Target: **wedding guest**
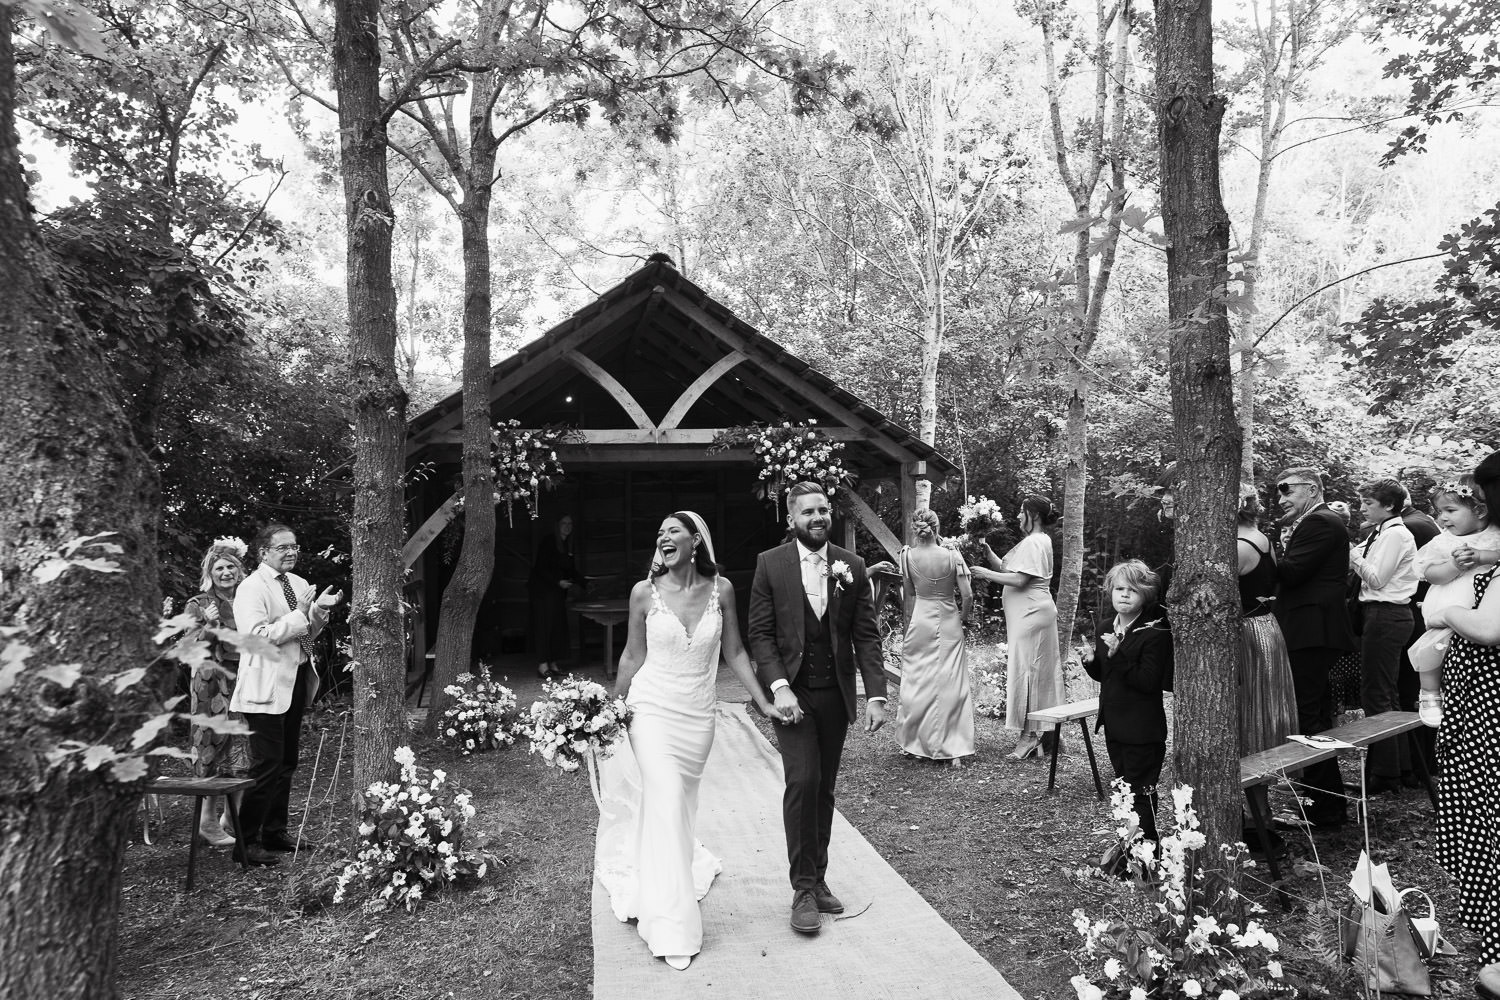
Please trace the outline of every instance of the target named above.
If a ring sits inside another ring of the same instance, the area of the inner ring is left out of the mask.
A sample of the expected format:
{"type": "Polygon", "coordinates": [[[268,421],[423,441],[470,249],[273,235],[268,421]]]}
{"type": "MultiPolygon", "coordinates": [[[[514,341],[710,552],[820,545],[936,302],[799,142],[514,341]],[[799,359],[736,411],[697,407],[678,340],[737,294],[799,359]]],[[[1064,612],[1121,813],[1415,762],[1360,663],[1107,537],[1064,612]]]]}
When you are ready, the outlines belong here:
{"type": "MultiPolygon", "coordinates": [[[[1345,605],[1349,547],[1346,523],[1324,502],[1320,473],[1309,467],[1292,467],[1277,477],[1278,504],[1283,512],[1284,555],[1276,564],[1278,588],[1273,612],[1286,640],[1297,702],[1299,732],[1309,736],[1333,727],[1334,703],[1330,688],[1330,669],[1343,653],[1356,648],[1345,605]]],[[[1343,827],[1347,810],[1336,758],[1303,769],[1302,783],[1312,801],[1307,817],[1315,827],[1325,829],[1343,827]]]]}
{"type": "MultiPolygon", "coordinates": [[[[228,709],[239,667],[239,650],[207,634],[206,628],[236,630],[233,602],[236,589],[245,576],[243,561],[247,548],[240,539],[227,537],[214,540],[202,558],[200,572],[200,592],[187,600],[183,609],[200,623],[208,642],[209,659],[194,669],[189,683],[191,715],[238,719],[242,718],[228,709]]],[[[245,738],[195,724],[190,729],[193,775],[198,778],[243,776],[247,767],[245,738]]],[[[197,819],[200,834],[207,843],[222,848],[235,843],[227,808],[222,807],[222,797],[213,796],[202,799],[202,810],[197,819]]]]}
{"type": "MultiPolygon", "coordinates": [[[[1237,519],[1238,584],[1242,610],[1238,711],[1239,754],[1243,756],[1283,744],[1289,734],[1297,732],[1296,698],[1285,639],[1272,612],[1276,582],[1275,557],[1268,537],[1257,528],[1262,509],[1254,487],[1243,488],[1237,519]]],[[[1245,823],[1244,840],[1255,849],[1279,851],[1281,844],[1260,845],[1257,831],[1245,823]]],[[[1270,816],[1265,786],[1255,786],[1246,793],[1257,796],[1263,816],[1270,816]]]]}
{"type": "Polygon", "coordinates": [[[975,753],[973,702],[966,662],[963,623],[973,609],[969,570],[960,554],[940,545],[939,518],[925,507],[915,512],[911,521],[914,544],[900,553],[906,628],[902,651],[900,699],[895,728],[896,739],[905,753],[929,759],[956,762],[975,753]]]}
{"type": "MultiPolygon", "coordinates": [[[[1485,1000],[1500,1000],[1500,826],[1496,822],[1496,809],[1500,799],[1500,587],[1495,586],[1496,569],[1487,561],[1500,555],[1466,546],[1459,556],[1460,569],[1470,569],[1483,558],[1488,569],[1475,576],[1473,600],[1468,608],[1450,607],[1433,610],[1428,626],[1452,628],[1456,634],[1442,663],[1445,693],[1444,716],[1437,737],[1437,754],[1443,770],[1437,810],[1437,857],[1459,887],[1459,917],[1480,938],[1481,964],[1475,990],[1485,1000]]],[[[1499,450],[1486,457],[1474,470],[1474,479],[1483,492],[1488,510],[1500,510],[1500,454],[1499,450]]]]}
{"type": "Polygon", "coordinates": [[[271,523],[255,536],[259,565],[237,588],[232,611],[240,630],[273,643],[275,652],[244,654],[229,708],[244,713],[249,728],[250,774],[256,783],[245,795],[240,813],[244,851],[236,847],[235,860],[264,866],[280,863],[274,852],[293,852],[298,846],[288,835],[290,789],[298,759],[301,724],[305,709],[315,699],[319,682],[311,660],[312,643],[327,622],[329,610],[342,601],[343,593],[329,586],[319,595],[311,584],[293,573],[300,550],[293,530],[284,524],[271,523]]]}
{"type": "Polygon", "coordinates": [[[570,642],[567,614],[568,596],[581,592],[584,581],[576,566],[573,535],[574,521],[571,515],[564,515],[557,522],[555,530],[539,543],[529,579],[532,614],[532,637],[538,662],[538,675],[542,677],[561,673],[557,662],[569,654],[570,642]]]}
{"type": "Polygon", "coordinates": [[[1057,610],[1050,590],[1053,567],[1053,541],[1046,528],[1058,519],[1049,499],[1034,495],[1024,498],[1018,515],[1023,538],[1000,559],[990,554],[991,566],[971,569],[974,576],[1003,585],[1002,599],[1007,631],[1007,686],[1006,727],[1022,733],[1010,759],[1020,760],[1040,754],[1043,725],[1026,721],[1029,713],[1058,705],[1064,702],[1062,665],[1057,630],[1057,610]]]}
{"type": "MultiPolygon", "coordinates": [[[[1400,515],[1402,522],[1412,534],[1418,554],[1417,569],[1419,580],[1411,605],[1413,616],[1413,630],[1401,652],[1397,689],[1398,704],[1402,711],[1418,711],[1422,684],[1409,656],[1409,647],[1426,629],[1422,608],[1430,586],[1422,573],[1421,556],[1427,545],[1441,534],[1442,530],[1435,518],[1419,508],[1417,494],[1421,494],[1422,506],[1434,506],[1436,482],[1426,473],[1414,475],[1405,483],[1407,498],[1400,515]]],[[[1411,739],[1419,748],[1429,769],[1435,766],[1435,729],[1426,727],[1411,733],[1411,739]]],[[[1408,760],[1403,760],[1402,784],[1407,787],[1420,787],[1422,783],[1408,760]]]]}
{"type": "MultiPolygon", "coordinates": [[[[1409,642],[1413,626],[1412,601],[1418,584],[1415,541],[1398,514],[1406,503],[1406,490],[1392,478],[1363,483],[1359,488],[1362,511],[1372,530],[1366,540],[1350,549],[1350,566],[1361,582],[1359,597],[1363,625],[1361,648],[1362,673],[1361,706],[1367,716],[1399,710],[1397,686],[1402,651],[1409,642]]],[[[1367,794],[1397,792],[1401,786],[1402,759],[1408,751],[1403,739],[1381,741],[1369,748],[1367,794]]]]}
{"type": "Polygon", "coordinates": [[[1168,622],[1159,602],[1160,578],[1140,560],[1129,560],[1112,567],[1105,579],[1105,589],[1110,595],[1115,614],[1108,626],[1101,623],[1094,648],[1083,652],[1083,666],[1089,676],[1100,683],[1099,713],[1096,730],[1104,730],[1107,753],[1116,774],[1130,785],[1141,832],[1148,841],[1160,840],[1155,818],[1158,804],[1157,787],[1166,752],[1167,728],[1163,696],[1173,685],[1173,648],[1168,622]]]}

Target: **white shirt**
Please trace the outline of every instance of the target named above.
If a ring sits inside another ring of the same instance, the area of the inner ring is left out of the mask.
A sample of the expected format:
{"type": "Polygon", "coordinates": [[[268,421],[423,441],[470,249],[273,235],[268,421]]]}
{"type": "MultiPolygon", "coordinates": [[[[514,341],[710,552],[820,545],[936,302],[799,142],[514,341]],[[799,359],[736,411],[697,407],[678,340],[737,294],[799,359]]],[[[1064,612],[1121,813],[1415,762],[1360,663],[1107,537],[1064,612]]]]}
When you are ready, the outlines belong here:
{"type": "Polygon", "coordinates": [[[827,546],[817,550],[810,549],[799,540],[795,541],[798,549],[803,589],[808,601],[817,617],[821,619],[825,613],[827,601],[827,546]]]}
{"type": "Polygon", "coordinates": [[[1379,524],[1372,537],[1352,548],[1350,556],[1351,567],[1361,578],[1360,602],[1408,603],[1415,595],[1419,580],[1416,568],[1416,544],[1410,531],[1397,515],[1379,524]]]}

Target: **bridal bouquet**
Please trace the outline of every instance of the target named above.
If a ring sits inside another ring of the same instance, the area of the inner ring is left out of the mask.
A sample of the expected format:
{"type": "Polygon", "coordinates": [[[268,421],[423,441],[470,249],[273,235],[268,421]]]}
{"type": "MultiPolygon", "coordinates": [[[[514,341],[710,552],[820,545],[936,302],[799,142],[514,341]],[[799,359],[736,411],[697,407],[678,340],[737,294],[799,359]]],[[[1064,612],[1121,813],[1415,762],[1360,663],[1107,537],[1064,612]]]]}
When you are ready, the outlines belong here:
{"type": "Polygon", "coordinates": [[[1279,940],[1256,919],[1265,911],[1238,891],[1237,867],[1250,867],[1243,844],[1218,848],[1222,866],[1208,871],[1200,866],[1207,845],[1191,803],[1192,787],[1180,785],[1172,790],[1175,829],[1156,846],[1142,839],[1128,784],[1115,779],[1111,813],[1129,847],[1128,869],[1140,877],[1117,898],[1118,912],[1093,921],[1081,910],[1073,910],[1074,926],[1082,938],[1085,964],[1095,970],[1078,974],[1070,981],[1079,1000],[1120,1000],[1198,998],[1205,1000],[1262,1000],[1295,995],[1277,958],[1279,940]]]}
{"type": "Polygon", "coordinates": [[[454,704],[445,711],[439,733],[441,742],[456,748],[465,756],[498,748],[513,743],[515,738],[513,731],[517,704],[514,692],[491,680],[488,666],[480,663],[477,674],[463,673],[456,678],[456,683],[445,688],[444,692],[454,699],[454,704]]]}
{"type": "Polygon", "coordinates": [[[592,752],[599,757],[607,757],[614,745],[624,738],[631,711],[622,699],[612,697],[602,685],[570,675],[560,680],[544,682],[543,689],[546,699],[532,703],[530,717],[517,724],[516,733],[528,739],[530,752],[541,756],[548,765],[570,772],[578,770],[592,752]]]}
{"type": "Polygon", "coordinates": [[[958,514],[965,533],[982,541],[1003,520],[999,503],[984,496],[977,497],[969,496],[964,504],[959,505],[958,514]]]}
{"type": "Polygon", "coordinates": [[[334,903],[342,902],[351,883],[359,879],[371,886],[370,902],[380,907],[402,905],[413,911],[429,890],[464,877],[484,878],[488,864],[483,858],[462,852],[465,825],[475,814],[469,791],[448,785],[443,770],[432,770],[428,779],[421,778],[412,749],[400,746],[393,756],[401,768],[399,782],[371,782],[364,795],[354,859],[338,877],[334,903]]]}

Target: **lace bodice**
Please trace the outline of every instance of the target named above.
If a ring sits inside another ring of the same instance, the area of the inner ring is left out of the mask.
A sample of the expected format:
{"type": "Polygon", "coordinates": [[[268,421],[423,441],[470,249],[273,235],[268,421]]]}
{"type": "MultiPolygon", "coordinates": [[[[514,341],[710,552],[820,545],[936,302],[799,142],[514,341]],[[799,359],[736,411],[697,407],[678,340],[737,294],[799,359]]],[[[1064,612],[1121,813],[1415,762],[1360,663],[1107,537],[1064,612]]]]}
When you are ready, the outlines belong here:
{"type": "Polygon", "coordinates": [[[722,631],[722,614],[719,603],[719,582],[716,576],[710,596],[692,633],[664,602],[653,580],[651,584],[651,605],[646,618],[646,654],[644,662],[632,682],[627,701],[633,706],[653,705],[676,710],[712,711],[715,700],[715,685],[722,631]]]}

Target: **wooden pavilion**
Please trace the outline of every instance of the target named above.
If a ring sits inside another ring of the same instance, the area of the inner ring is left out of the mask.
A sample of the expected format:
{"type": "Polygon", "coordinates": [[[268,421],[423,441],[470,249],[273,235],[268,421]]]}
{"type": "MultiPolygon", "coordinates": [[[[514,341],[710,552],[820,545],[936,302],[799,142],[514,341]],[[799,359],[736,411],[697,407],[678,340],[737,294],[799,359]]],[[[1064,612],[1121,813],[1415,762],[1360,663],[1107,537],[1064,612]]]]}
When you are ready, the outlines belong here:
{"type": "MultiPolygon", "coordinates": [[[[745,602],[757,552],[782,540],[785,515],[754,494],[759,468],[750,449],[706,452],[720,431],[754,422],[812,422],[844,445],[843,458],[864,486],[878,485],[900,497],[901,524],[909,519],[919,477],[939,481],[956,467],[933,448],[734,316],[676,270],[668,256],[655,254],[637,271],[537,339],[494,366],[490,391],[492,421],[515,419],[528,429],[564,425],[575,428],[580,442],[558,449],[565,476],[556,490],[542,495],[538,520],[532,521],[523,505],[498,513],[495,568],[475,646],[519,653],[527,623],[527,578],[535,550],[565,513],[573,515],[579,566],[590,580],[590,598],[620,598],[646,573],[660,520],[674,510],[691,509],[703,515],[714,537],[717,556],[745,602]]],[[[418,663],[436,637],[436,615],[457,554],[433,543],[452,516],[460,457],[461,394],[456,392],[409,422],[407,467],[430,462],[431,472],[412,485],[408,500],[415,531],[405,553],[414,573],[408,593],[418,606],[415,655],[418,663]]],[[[904,527],[894,531],[859,496],[845,496],[845,513],[836,519],[834,536],[876,558],[898,551],[904,527]],[[856,522],[874,543],[856,547],[856,522]]]]}

